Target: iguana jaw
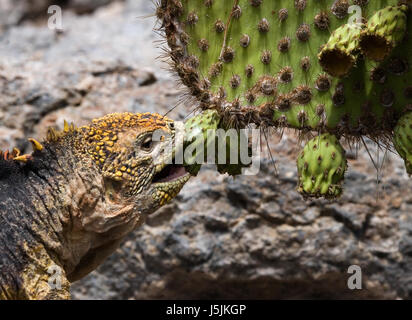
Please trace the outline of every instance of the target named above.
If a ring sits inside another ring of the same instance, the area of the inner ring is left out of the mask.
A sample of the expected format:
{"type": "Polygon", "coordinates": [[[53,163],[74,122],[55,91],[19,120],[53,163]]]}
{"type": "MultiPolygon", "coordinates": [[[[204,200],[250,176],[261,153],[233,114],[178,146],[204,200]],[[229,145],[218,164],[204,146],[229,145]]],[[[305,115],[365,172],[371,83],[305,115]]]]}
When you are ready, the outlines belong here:
{"type": "Polygon", "coordinates": [[[167,183],[174,182],[187,175],[189,175],[183,165],[176,165],[172,164],[166,166],[159,172],[155,175],[152,181],[152,182],[157,184],[160,183],[167,183]]]}
{"type": "Polygon", "coordinates": [[[153,181],[153,185],[156,191],[153,195],[154,199],[160,202],[160,205],[163,205],[167,203],[177,196],[177,195],[183,187],[186,182],[190,179],[190,173],[186,172],[185,168],[180,165],[168,165],[157,175],[155,177],[153,181]]]}

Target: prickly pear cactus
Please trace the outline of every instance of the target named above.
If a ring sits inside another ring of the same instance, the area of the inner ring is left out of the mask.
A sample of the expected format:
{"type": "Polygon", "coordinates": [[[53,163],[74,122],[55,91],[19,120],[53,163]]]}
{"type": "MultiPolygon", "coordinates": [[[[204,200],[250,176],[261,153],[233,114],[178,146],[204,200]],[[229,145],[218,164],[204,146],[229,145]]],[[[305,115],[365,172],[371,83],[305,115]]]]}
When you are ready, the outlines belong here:
{"type": "Polygon", "coordinates": [[[336,136],[327,133],[316,137],[307,142],[304,148],[300,153],[297,161],[299,181],[298,190],[304,195],[315,196],[329,198],[335,198],[341,195],[342,191],[342,183],[344,179],[344,175],[347,168],[347,162],[344,150],[336,136]]]}
{"type": "Polygon", "coordinates": [[[338,139],[366,136],[389,145],[396,122],[412,102],[412,38],[412,0],[265,0],[160,0],[157,12],[169,49],[172,66],[191,95],[197,98],[199,109],[215,109],[221,118],[220,127],[242,128],[252,123],[260,127],[293,128],[306,132],[311,131],[334,133],[338,139]]]}

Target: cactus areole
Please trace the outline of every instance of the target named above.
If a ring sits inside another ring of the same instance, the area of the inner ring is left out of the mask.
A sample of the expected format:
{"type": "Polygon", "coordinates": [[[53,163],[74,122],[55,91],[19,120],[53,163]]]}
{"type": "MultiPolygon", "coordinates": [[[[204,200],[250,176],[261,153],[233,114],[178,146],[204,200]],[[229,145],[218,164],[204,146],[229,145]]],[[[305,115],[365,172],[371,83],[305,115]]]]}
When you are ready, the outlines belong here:
{"type": "Polygon", "coordinates": [[[412,105],[412,0],[381,0],[377,1],[339,0],[296,1],[288,0],[236,0],[232,1],[202,0],[160,0],[157,14],[168,45],[172,67],[202,110],[214,109],[220,115],[222,128],[242,128],[254,123],[257,127],[292,128],[305,132],[312,131],[326,133],[351,140],[364,136],[387,145],[391,143],[394,129],[399,119],[412,105]]]}

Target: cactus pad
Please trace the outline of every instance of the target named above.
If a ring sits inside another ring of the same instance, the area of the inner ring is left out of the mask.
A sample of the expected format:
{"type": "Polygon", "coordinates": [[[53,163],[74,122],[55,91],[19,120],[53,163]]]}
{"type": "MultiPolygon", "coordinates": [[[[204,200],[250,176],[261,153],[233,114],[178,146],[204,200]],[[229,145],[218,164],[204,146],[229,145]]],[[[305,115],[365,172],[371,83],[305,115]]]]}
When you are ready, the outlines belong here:
{"type": "Polygon", "coordinates": [[[304,148],[299,155],[297,161],[299,181],[298,189],[303,195],[307,196],[316,197],[335,198],[341,195],[342,191],[342,183],[344,179],[344,175],[347,168],[347,161],[345,156],[345,152],[335,135],[327,134],[322,134],[307,142],[304,148]]]}

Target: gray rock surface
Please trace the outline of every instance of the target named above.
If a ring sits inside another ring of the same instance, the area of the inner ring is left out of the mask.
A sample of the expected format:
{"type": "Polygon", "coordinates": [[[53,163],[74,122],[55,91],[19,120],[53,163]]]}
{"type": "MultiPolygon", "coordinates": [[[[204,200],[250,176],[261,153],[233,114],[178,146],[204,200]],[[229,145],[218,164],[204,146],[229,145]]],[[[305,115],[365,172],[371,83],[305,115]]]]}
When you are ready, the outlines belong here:
{"type": "MultiPolygon", "coordinates": [[[[174,201],[150,217],[147,224],[129,236],[121,248],[93,273],[73,285],[72,294],[74,299],[225,298],[377,298],[412,298],[412,207],[411,182],[406,175],[400,159],[392,153],[374,152],[377,146],[367,142],[376,163],[386,160],[378,175],[365,149],[352,146],[350,169],[347,176],[344,196],[336,202],[304,200],[295,190],[297,181],[295,158],[301,144],[293,133],[287,131],[282,138],[272,135],[269,144],[276,161],[276,170],[265,149],[262,155],[261,169],[258,175],[232,178],[217,173],[213,167],[204,167],[198,176],[190,181],[174,201]],[[347,286],[349,265],[360,265],[363,273],[363,290],[350,290],[347,286]]],[[[82,125],[91,119],[110,112],[121,111],[166,113],[179,102],[180,97],[176,82],[160,67],[166,67],[155,58],[163,52],[152,42],[160,39],[152,30],[154,18],[138,18],[153,13],[153,4],[146,0],[129,0],[124,2],[116,1],[104,6],[109,1],[86,1],[99,4],[89,11],[99,8],[89,15],[77,15],[72,9],[64,10],[62,34],[49,30],[44,19],[32,21],[11,18],[19,4],[29,2],[17,1],[8,15],[11,19],[0,34],[0,148],[17,146],[25,150],[27,137],[42,138],[50,125],[62,129],[63,119],[82,125]]],[[[169,115],[175,119],[183,119],[193,107],[187,103],[174,109],[169,115]]],[[[8,0],[0,0],[0,6],[8,0]]]]}

